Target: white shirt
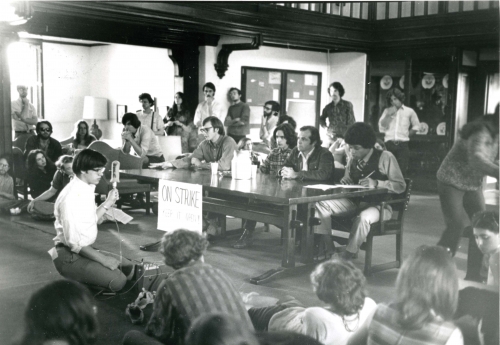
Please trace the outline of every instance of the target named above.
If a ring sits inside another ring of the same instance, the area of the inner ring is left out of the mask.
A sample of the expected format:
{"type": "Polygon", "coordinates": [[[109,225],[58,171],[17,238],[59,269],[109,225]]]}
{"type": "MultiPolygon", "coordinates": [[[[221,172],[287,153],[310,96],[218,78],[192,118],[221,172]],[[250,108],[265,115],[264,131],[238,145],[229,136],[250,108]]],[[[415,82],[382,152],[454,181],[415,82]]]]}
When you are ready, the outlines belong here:
{"type": "Polygon", "coordinates": [[[152,111],[148,114],[144,113],[144,111],[142,110],[136,113],[138,117],[141,122],[141,124],[146,126],[153,130],[155,132],[159,131],[164,129],[164,124],[162,119],[160,115],[152,111]],[[153,125],[151,128],[151,123],[153,114],[154,116],[153,125]]]}
{"type": "MultiPolygon", "coordinates": [[[[15,119],[13,117],[12,122],[12,126],[14,131],[25,131],[27,132],[35,129],[35,125],[31,125],[15,119]]],[[[21,114],[24,106],[21,97],[16,100],[11,102],[11,115],[14,115],[14,112],[21,114]]],[[[28,112],[28,118],[37,118],[36,108],[31,103],[27,103],[29,104],[25,105],[29,107],[28,112]]]]}
{"type": "Polygon", "coordinates": [[[379,121],[379,129],[381,133],[385,133],[385,142],[390,141],[409,141],[409,131],[410,129],[419,131],[420,127],[420,123],[417,115],[412,108],[403,105],[395,112],[395,107],[390,107],[385,109],[379,121]]]}
{"type": "Polygon", "coordinates": [[[95,185],[85,183],[76,176],[75,176],[66,187],[62,190],[57,199],[55,205],[54,212],[56,219],[54,223],[57,236],[53,239],[56,245],[61,243],[67,246],[75,253],[79,253],[82,247],[90,246],[95,242],[97,235],[97,225],[98,219],[94,193],[95,189],[95,185]]]}
{"type": "Polygon", "coordinates": [[[215,116],[220,119],[223,124],[224,122],[226,113],[225,115],[222,105],[215,100],[214,99],[210,106],[206,100],[198,104],[195,114],[193,122],[194,122],[195,126],[202,126],[203,122],[207,117],[211,116],[215,116]]]}
{"type": "Polygon", "coordinates": [[[303,164],[302,171],[308,171],[308,159],[311,155],[313,152],[315,148],[313,146],[313,148],[309,153],[305,155],[300,151],[299,150],[299,155],[302,159],[303,164]]]}

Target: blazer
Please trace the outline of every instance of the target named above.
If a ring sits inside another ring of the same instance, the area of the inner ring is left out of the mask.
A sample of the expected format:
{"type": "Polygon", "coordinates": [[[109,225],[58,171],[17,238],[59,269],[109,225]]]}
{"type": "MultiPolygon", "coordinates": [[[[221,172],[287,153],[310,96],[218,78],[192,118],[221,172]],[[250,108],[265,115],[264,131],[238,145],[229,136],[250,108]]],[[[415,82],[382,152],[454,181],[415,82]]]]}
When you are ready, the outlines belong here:
{"type": "Polygon", "coordinates": [[[297,147],[295,147],[288,158],[285,162],[284,166],[293,168],[295,172],[299,172],[298,179],[302,180],[325,181],[333,182],[334,162],[332,153],[327,149],[323,147],[315,147],[314,150],[308,159],[308,171],[302,171],[302,157],[301,157],[297,147]]]}

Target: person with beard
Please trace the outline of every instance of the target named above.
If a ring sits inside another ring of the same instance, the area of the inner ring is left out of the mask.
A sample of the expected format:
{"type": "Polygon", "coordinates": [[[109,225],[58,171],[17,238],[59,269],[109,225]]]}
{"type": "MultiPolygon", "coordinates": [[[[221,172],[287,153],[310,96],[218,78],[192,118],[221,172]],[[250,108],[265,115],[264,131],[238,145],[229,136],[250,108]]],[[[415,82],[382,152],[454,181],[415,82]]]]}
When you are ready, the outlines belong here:
{"type": "Polygon", "coordinates": [[[184,94],[181,92],[177,92],[174,97],[174,103],[168,113],[166,118],[164,119],[167,136],[181,136],[181,141],[182,153],[188,153],[193,152],[196,148],[198,135],[191,116],[188,105],[184,98],[184,94]]]}
{"type": "Polygon", "coordinates": [[[229,108],[224,123],[225,126],[227,126],[227,135],[231,137],[238,143],[242,139],[246,137],[246,135],[250,134],[250,126],[249,122],[250,116],[250,110],[249,106],[245,103],[241,101],[241,90],[233,87],[229,91],[229,96],[233,104],[229,108]]]}
{"type": "Polygon", "coordinates": [[[34,127],[38,121],[36,109],[31,102],[27,99],[28,87],[24,85],[17,85],[17,90],[19,94],[19,98],[11,103],[12,121],[12,127],[15,132],[15,140],[22,136],[28,136],[34,133],[34,127]]]}
{"type": "Polygon", "coordinates": [[[38,149],[43,151],[52,162],[57,161],[62,154],[62,147],[59,141],[51,137],[53,131],[53,127],[49,121],[41,121],[36,124],[36,136],[32,136],[26,141],[24,154],[26,159],[30,151],[38,149]]]}
{"type": "Polygon", "coordinates": [[[345,93],[345,90],[341,83],[337,82],[333,82],[328,89],[328,93],[332,98],[332,102],[325,107],[320,118],[320,125],[325,128],[327,128],[327,137],[333,142],[337,139],[337,135],[344,133],[349,126],[356,122],[353,110],[353,106],[351,102],[342,99],[345,93]],[[326,122],[327,118],[329,122],[328,127],[326,122]]]}
{"type": "Polygon", "coordinates": [[[125,285],[126,281],[132,278],[135,266],[126,259],[119,260],[115,257],[104,254],[92,247],[96,240],[98,231],[98,222],[105,214],[108,209],[114,205],[119,196],[117,189],[112,189],[103,203],[97,208],[94,196],[95,187],[103,176],[107,159],[99,152],[89,149],[85,149],[75,156],[73,163],[74,176],[70,183],[62,190],[55,204],[55,220],[54,224],[57,235],[54,239],[55,247],[49,251],[52,257],[55,268],[63,277],[86,284],[115,291],[121,290],[125,285]]]}
{"type": "Polygon", "coordinates": [[[280,105],[278,102],[270,100],[272,101],[267,101],[264,105],[263,115],[260,130],[260,139],[271,149],[271,139],[273,136],[274,130],[278,123],[280,112],[280,105]]]}

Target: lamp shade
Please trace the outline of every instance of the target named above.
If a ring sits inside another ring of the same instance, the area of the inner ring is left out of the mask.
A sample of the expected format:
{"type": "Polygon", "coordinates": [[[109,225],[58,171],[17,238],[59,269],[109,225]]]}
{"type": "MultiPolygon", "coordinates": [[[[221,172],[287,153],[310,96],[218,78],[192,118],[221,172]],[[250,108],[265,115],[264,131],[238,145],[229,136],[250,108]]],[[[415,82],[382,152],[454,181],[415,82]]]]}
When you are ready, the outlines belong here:
{"type": "Polygon", "coordinates": [[[98,97],[89,96],[85,96],[84,100],[83,119],[96,120],[108,120],[108,114],[107,99],[98,97]]]}

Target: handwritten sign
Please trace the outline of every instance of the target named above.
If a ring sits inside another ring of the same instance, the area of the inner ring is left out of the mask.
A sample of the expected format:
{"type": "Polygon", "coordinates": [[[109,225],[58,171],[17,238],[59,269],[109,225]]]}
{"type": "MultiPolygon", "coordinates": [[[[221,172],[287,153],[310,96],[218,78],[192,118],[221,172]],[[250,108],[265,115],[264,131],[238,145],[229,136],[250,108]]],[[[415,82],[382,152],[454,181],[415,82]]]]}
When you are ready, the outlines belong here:
{"type": "Polygon", "coordinates": [[[183,229],[195,231],[201,234],[202,230],[202,186],[200,185],[177,182],[166,180],[159,180],[158,198],[159,202],[158,209],[158,230],[162,230],[167,232],[171,232],[178,229],[183,229]]]}

